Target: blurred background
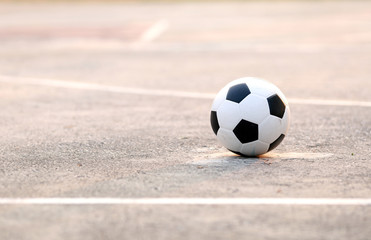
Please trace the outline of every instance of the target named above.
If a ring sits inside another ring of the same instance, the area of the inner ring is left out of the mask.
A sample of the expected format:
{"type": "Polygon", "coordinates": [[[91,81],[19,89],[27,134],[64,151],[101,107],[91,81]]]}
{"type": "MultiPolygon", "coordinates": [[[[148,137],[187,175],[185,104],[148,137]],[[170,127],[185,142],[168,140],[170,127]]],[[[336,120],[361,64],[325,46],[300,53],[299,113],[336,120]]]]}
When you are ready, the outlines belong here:
{"type": "Polygon", "coordinates": [[[371,99],[369,92],[370,85],[364,86],[365,80],[369,78],[370,70],[371,54],[364,54],[371,52],[371,14],[370,1],[151,1],[1,1],[0,6],[0,74],[5,75],[63,79],[124,85],[130,87],[194,90],[209,92],[215,92],[228,81],[243,76],[257,76],[268,79],[283,87],[289,96],[353,99],[360,98],[371,99]]]}

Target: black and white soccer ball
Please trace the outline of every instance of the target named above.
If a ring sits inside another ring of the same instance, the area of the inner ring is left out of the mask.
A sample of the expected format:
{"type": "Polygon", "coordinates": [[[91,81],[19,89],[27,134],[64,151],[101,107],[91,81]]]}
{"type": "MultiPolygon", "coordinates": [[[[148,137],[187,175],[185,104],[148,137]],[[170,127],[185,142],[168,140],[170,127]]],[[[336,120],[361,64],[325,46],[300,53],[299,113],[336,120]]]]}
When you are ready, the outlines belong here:
{"type": "Polygon", "coordinates": [[[285,136],[288,129],[290,114],[288,103],[284,95],[276,86],[271,83],[261,79],[250,77],[245,77],[233,81],[226,85],[216,96],[212,106],[210,119],[212,128],[220,143],[229,150],[240,155],[247,156],[257,156],[265,153],[275,148],[281,143],[285,136]]]}

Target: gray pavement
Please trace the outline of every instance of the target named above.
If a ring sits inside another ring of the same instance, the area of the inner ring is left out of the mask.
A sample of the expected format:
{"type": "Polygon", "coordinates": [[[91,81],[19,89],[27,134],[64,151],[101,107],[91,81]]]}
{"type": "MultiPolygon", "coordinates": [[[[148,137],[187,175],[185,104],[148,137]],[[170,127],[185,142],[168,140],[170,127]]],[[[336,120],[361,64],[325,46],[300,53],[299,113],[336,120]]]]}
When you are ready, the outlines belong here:
{"type": "MultiPolygon", "coordinates": [[[[162,197],[291,198],[371,198],[371,108],[358,106],[303,104],[291,103],[292,122],[287,137],[277,149],[262,158],[247,159],[231,155],[217,142],[209,124],[209,115],[212,99],[173,97],[66,88],[27,84],[27,78],[56,80],[151,90],[168,90],[206,93],[215,93],[228,82],[242,76],[254,76],[267,79],[278,85],[288,98],[356,101],[371,102],[371,74],[371,1],[312,2],[189,3],[96,4],[0,4],[0,198],[107,197],[133,198],[162,197]],[[143,41],[143,35],[160,21],[168,23],[166,28],[150,41],[143,41]],[[14,82],[4,81],[4,76],[9,77],[14,82]]],[[[321,239],[371,239],[371,206],[290,206],[261,205],[251,206],[227,205],[223,206],[185,205],[75,205],[0,205],[0,239],[321,239]]]]}

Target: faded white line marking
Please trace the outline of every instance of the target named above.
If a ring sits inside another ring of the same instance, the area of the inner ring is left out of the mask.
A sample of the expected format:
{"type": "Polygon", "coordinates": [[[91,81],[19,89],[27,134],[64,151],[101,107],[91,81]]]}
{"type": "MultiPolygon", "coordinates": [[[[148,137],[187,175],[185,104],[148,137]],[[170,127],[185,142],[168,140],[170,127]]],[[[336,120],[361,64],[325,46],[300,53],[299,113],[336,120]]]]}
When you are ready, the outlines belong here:
{"type": "Polygon", "coordinates": [[[270,158],[289,159],[310,159],[327,158],[333,156],[333,154],[331,153],[321,153],[303,152],[287,152],[285,153],[267,153],[263,155],[261,155],[261,158],[265,159],[265,158],[269,159],[270,158]]]}
{"type": "Polygon", "coordinates": [[[283,160],[303,159],[301,160],[315,159],[328,158],[334,155],[331,153],[313,153],[307,152],[309,153],[301,152],[303,153],[298,152],[276,153],[267,153],[255,158],[250,158],[242,157],[233,153],[229,152],[225,152],[221,153],[209,154],[205,160],[205,155],[188,163],[195,165],[221,166],[231,167],[229,166],[238,166],[246,164],[250,164],[259,161],[257,160],[262,160],[265,162],[274,163],[283,160]]]}
{"type": "Polygon", "coordinates": [[[150,42],[154,40],[160,36],[161,34],[167,30],[169,26],[169,22],[167,20],[163,19],[156,22],[149,28],[143,33],[139,39],[139,42],[150,42]]]}
{"type": "Polygon", "coordinates": [[[371,198],[0,198],[0,204],[4,205],[16,204],[20,205],[371,205],[371,198]]]}
{"type": "Polygon", "coordinates": [[[99,84],[79,82],[64,81],[58,80],[47,79],[27,78],[14,77],[0,76],[0,82],[4,82],[18,84],[38,85],[43,86],[72,89],[89,90],[108,92],[118,93],[133,94],[155,96],[161,96],[182,97],[187,98],[208,99],[212,99],[214,96],[214,94],[208,94],[193,92],[178,91],[168,90],[148,89],[134,88],[128,88],[116,86],[103,85],[99,84]]]}
{"type": "Polygon", "coordinates": [[[299,104],[318,105],[322,105],[341,106],[356,106],[367,107],[371,107],[371,102],[361,101],[355,101],[337,100],[333,100],[313,99],[305,99],[293,98],[289,98],[288,100],[290,104],[299,104]]]}
{"type": "MultiPolygon", "coordinates": [[[[184,98],[207,99],[213,99],[216,94],[214,93],[208,93],[192,92],[169,90],[152,89],[134,88],[129,88],[117,86],[104,85],[91,83],[67,81],[48,79],[29,78],[21,77],[0,76],[0,82],[16,84],[36,85],[52,87],[74,89],[89,90],[118,93],[131,94],[145,95],[152,96],[160,96],[179,97],[184,98]]],[[[316,105],[339,106],[350,106],[367,107],[371,107],[371,102],[363,101],[354,101],[336,100],[314,99],[310,99],[288,98],[289,104],[303,104],[316,105]]]]}

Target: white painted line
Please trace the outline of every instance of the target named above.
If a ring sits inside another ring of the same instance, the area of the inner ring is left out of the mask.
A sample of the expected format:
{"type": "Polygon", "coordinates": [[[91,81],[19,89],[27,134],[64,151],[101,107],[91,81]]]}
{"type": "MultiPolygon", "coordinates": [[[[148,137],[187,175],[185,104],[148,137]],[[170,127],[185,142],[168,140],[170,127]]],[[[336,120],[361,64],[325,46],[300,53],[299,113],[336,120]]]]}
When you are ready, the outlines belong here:
{"type": "Polygon", "coordinates": [[[149,28],[143,33],[139,39],[139,42],[150,42],[157,38],[164,32],[168,29],[169,25],[169,23],[167,20],[163,19],[156,22],[149,28]]]}
{"type": "Polygon", "coordinates": [[[341,106],[354,106],[367,107],[371,107],[371,102],[361,101],[356,101],[338,100],[334,100],[314,99],[305,99],[293,98],[289,98],[288,100],[290,104],[299,104],[318,105],[322,105],[341,106]]]}
{"type": "Polygon", "coordinates": [[[46,205],[44,204],[53,205],[99,205],[103,204],[108,205],[371,205],[371,198],[0,198],[0,205],[18,204],[25,205],[46,205]]]}
{"type": "MultiPolygon", "coordinates": [[[[163,90],[157,89],[130,88],[90,83],[71,81],[65,81],[49,79],[28,78],[20,77],[0,76],[0,82],[15,84],[35,85],[51,87],[74,89],[99,91],[108,92],[130,94],[134,94],[152,96],[156,96],[179,97],[183,98],[206,99],[213,99],[216,94],[214,93],[186,92],[188,91],[163,90]]],[[[288,98],[289,104],[301,104],[316,105],[339,106],[348,106],[367,107],[371,107],[371,102],[363,101],[353,101],[337,100],[315,99],[310,99],[288,98]]]]}
{"type": "Polygon", "coordinates": [[[103,85],[99,84],[79,82],[65,81],[48,79],[28,78],[16,77],[0,76],[0,82],[4,82],[8,83],[19,84],[36,85],[52,87],[73,89],[88,90],[93,90],[98,91],[118,93],[133,94],[155,96],[163,96],[180,97],[187,98],[208,99],[212,99],[214,96],[214,94],[209,94],[193,92],[180,91],[166,90],[152,89],[132,88],[128,88],[116,86],[103,85]]]}

